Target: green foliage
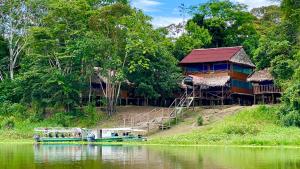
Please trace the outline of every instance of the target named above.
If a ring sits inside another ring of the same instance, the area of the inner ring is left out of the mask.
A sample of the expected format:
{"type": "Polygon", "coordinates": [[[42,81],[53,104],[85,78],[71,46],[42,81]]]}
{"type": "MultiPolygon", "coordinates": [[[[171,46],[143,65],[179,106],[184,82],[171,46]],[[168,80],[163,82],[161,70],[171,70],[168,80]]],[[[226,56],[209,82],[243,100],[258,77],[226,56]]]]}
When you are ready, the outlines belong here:
{"type": "Polygon", "coordinates": [[[74,117],[71,115],[67,115],[63,112],[58,112],[54,114],[53,117],[52,116],[50,120],[64,127],[71,127],[72,125],[72,121],[74,117]]]}
{"type": "Polygon", "coordinates": [[[29,115],[27,111],[27,107],[21,104],[15,103],[11,104],[13,103],[7,102],[2,102],[4,103],[0,104],[0,116],[5,116],[10,117],[8,116],[13,116],[23,119],[28,118],[29,115]]]}
{"type": "Polygon", "coordinates": [[[223,1],[217,0],[211,0],[206,3],[200,5],[192,9],[194,15],[190,22],[192,21],[204,29],[207,29],[212,37],[212,44],[206,44],[206,47],[213,47],[236,46],[244,46],[247,52],[252,55],[253,50],[257,45],[258,34],[255,28],[254,23],[255,17],[250,13],[246,10],[246,6],[242,4],[232,2],[228,0],[223,1]]]}
{"type": "Polygon", "coordinates": [[[267,68],[271,66],[271,62],[276,58],[283,58],[286,60],[290,58],[291,48],[291,46],[289,42],[287,41],[275,41],[265,38],[261,38],[259,47],[255,50],[254,56],[254,60],[258,69],[262,69],[267,68]]]}
{"type": "Polygon", "coordinates": [[[271,62],[271,71],[273,75],[277,80],[277,82],[282,84],[283,83],[287,80],[291,79],[294,73],[293,62],[295,62],[291,59],[289,59],[284,55],[277,55],[271,62]]]}
{"type": "Polygon", "coordinates": [[[0,127],[3,129],[13,129],[15,126],[15,117],[14,116],[10,116],[5,118],[1,121],[0,120],[1,124],[0,127]]]}
{"type": "Polygon", "coordinates": [[[300,127],[300,82],[299,84],[300,76],[300,69],[298,68],[291,82],[290,82],[285,85],[288,85],[286,89],[282,98],[282,100],[284,104],[280,110],[280,113],[282,117],[282,121],[284,125],[289,126],[296,126],[300,127]]]}
{"type": "Polygon", "coordinates": [[[189,21],[186,26],[185,28],[187,32],[185,33],[177,39],[175,44],[173,53],[177,58],[179,60],[183,59],[186,55],[194,49],[196,48],[200,48],[210,44],[212,39],[211,34],[210,36],[209,31],[202,26],[198,26],[197,24],[192,21],[189,21]]]}
{"type": "Polygon", "coordinates": [[[227,124],[224,128],[223,132],[227,134],[243,135],[248,134],[256,135],[259,131],[259,130],[256,125],[242,124],[227,124]]]}
{"type": "Polygon", "coordinates": [[[295,126],[300,127],[300,112],[295,110],[293,111],[291,111],[287,113],[287,114],[282,117],[282,121],[285,126],[295,126]]]}
{"type": "Polygon", "coordinates": [[[198,126],[202,126],[204,121],[202,116],[198,116],[197,119],[197,124],[198,126]]]}
{"type": "Polygon", "coordinates": [[[286,127],[282,126],[279,122],[280,119],[277,112],[279,107],[263,106],[257,106],[259,107],[246,108],[234,115],[228,117],[220,121],[190,132],[185,134],[180,134],[172,136],[162,137],[156,137],[151,139],[148,143],[157,144],[183,144],[196,145],[194,144],[203,145],[211,144],[214,145],[282,145],[300,145],[299,139],[300,137],[300,129],[295,127],[286,127]]]}

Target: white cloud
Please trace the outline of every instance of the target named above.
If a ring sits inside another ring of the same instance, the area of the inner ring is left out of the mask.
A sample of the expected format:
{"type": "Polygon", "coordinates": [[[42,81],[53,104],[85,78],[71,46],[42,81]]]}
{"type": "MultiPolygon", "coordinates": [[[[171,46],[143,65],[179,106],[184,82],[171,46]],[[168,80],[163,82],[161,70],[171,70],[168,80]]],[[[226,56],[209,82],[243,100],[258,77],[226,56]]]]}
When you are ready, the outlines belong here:
{"type": "Polygon", "coordinates": [[[163,27],[168,26],[172,24],[177,24],[183,22],[183,19],[178,17],[169,17],[159,16],[155,16],[152,21],[152,23],[154,26],[155,27],[163,27]]]}
{"type": "Polygon", "coordinates": [[[132,6],[137,7],[135,8],[141,9],[146,12],[158,11],[157,10],[157,6],[160,6],[162,3],[155,0],[132,0],[132,6]]]}
{"type": "Polygon", "coordinates": [[[267,6],[271,5],[278,4],[278,2],[273,2],[270,0],[234,0],[232,1],[242,3],[248,5],[248,9],[251,10],[251,9],[263,6],[267,6]]]}

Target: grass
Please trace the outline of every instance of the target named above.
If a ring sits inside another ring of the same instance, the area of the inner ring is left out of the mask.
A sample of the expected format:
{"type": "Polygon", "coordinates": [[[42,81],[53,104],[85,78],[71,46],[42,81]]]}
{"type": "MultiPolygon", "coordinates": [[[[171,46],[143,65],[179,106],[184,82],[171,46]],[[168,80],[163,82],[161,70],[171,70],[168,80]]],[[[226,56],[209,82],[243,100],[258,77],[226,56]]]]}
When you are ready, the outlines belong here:
{"type": "Polygon", "coordinates": [[[42,121],[34,122],[32,120],[28,119],[20,118],[16,118],[14,117],[13,124],[14,124],[12,128],[3,127],[3,122],[5,118],[0,119],[0,142],[29,142],[27,141],[33,142],[34,128],[41,127],[61,127],[65,126],[76,127],[92,127],[96,126],[98,122],[105,119],[104,114],[105,113],[100,112],[96,112],[98,113],[94,115],[89,117],[85,116],[79,117],[74,117],[70,118],[62,116],[46,119],[42,121]]]}
{"type": "MultiPolygon", "coordinates": [[[[225,118],[221,121],[198,128],[197,130],[188,132],[184,134],[179,134],[171,136],[162,136],[153,138],[147,142],[127,143],[130,144],[151,144],[155,145],[159,144],[170,145],[225,145],[248,146],[300,146],[300,129],[296,127],[285,127],[280,124],[277,112],[277,106],[258,106],[245,109],[234,115],[225,118]]],[[[59,126],[55,121],[51,120],[33,123],[28,120],[16,120],[15,125],[13,129],[0,129],[0,142],[13,142],[32,143],[33,129],[36,127],[42,127],[59,126]]],[[[76,123],[79,124],[83,122],[79,121],[76,123]]]]}
{"type": "Polygon", "coordinates": [[[189,133],[165,137],[156,137],[149,141],[150,144],[172,144],[179,145],[177,144],[186,145],[245,145],[268,146],[276,146],[280,145],[291,146],[300,146],[300,129],[296,127],[285,127],[281,125],[278,119],[277,111],[277,107],[273,106],[259,106],[257,107],[245,109],[235,115],[228,117],[223,120],[213,124],[205,126],[203,128],[193,131],[189,133]]]}

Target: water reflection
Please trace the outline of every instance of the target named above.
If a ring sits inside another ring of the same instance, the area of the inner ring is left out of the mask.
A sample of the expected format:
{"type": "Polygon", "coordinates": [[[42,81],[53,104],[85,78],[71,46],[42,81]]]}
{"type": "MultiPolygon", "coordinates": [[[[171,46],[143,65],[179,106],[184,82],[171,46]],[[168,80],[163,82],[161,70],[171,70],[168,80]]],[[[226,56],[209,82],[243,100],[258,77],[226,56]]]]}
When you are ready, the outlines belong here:
{"type": "Polygon", "coordinates": [[[38,144],[34,146],[34,159],[36,163],[42,163],[40,164],[49,163],[73,163],[77,161],[101,161],[104,165],[105,163],[116,166],[120,166],[133,168],[142,167],[151,168],[155,167],[160,168],[165,168],[162,166],[163,162],[163,157],[157,153],[150,151],[147,147],[141,146],[132,146],[110,145],[103,145],[105,146],[97,145],[42,145],[38,144]]]}
{"type": "Polygon", "coordinates": [[[300,154],[299,149],[267,148],[244,148],[222,147],[196,147],[142,146],[130,146],[112,145],[113,146],[90,145],[24,145],[0,144],[0,169],[72,169],[76,168],[87,169],[282,169],[296,169],[300,168],[300,154]]]}

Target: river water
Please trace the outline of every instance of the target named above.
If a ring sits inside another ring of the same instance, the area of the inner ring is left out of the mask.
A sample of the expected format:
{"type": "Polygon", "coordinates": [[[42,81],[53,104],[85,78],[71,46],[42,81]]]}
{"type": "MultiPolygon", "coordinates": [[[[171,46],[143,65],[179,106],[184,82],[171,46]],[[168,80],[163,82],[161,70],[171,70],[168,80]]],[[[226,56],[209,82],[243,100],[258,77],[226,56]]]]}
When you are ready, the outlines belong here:
{"type": "Polygon", "coordinates": [[[169,146],[142,146],[102,145],[56,145],[4,144],[0,144],[0,169],[300,169],[300,149],[268,148],[254,148],[220,147],[191,147],[169,146]]]}

